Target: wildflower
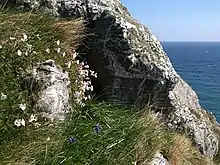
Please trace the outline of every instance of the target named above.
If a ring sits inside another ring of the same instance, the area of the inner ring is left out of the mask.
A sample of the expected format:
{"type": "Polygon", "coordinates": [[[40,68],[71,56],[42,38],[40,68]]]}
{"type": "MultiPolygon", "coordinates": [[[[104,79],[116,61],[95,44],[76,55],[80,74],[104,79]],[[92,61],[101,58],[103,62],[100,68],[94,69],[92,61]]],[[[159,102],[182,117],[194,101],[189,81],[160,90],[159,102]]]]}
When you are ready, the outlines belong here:
{"type": "Polygon", "coordinates": [[[2,45],[0,45],[0,49],[2,49],[2,45]]]}
{"type": "Polygon", "coordinates": [[[31,114],[29,121],[31,123],[37,121],[37,117],[33,114],[31,114]]]}
{"type": "Polygon", "coordinates": [[[64,51],[63,53],[63,57],[65,57],[66,53],[64,51]]]}
{"type": "Polygon", "coordinates": [[[37,54],[37,52],[35,51],[33,51],[33,54],[37,54]]]}
{"type": "Polygon", "coordinates": [[[96,78],[97,78],[97,73],[93,72],[95,71],[90,71],[91,76],[92,76],[96,78]]]}
{"type": "Polygon", "coordinates": [[[90,91],[94,91],[94,87],[92,85],[90,88],[90,91]]]}
{"type": "Polygon", "coordinates": [[[14,121],[14,125],[16,125],[18,127],[22,126],[21,125],[21,119],[17,119],[14,121]]]}
{"type": "Polygon", "coordinates": [[[57,53],[59,54],[61,50],[60,48],[57,48],[57,53]]]}
{"type": "Polygon", "coordinates": [[[24,126],[25,126],[25,121],[22,117],[21,121],[21,125],[24,126]]]}
{"type": "Polygon", "coordinates": [[[19,49],[17,52],[18,56],[21,56],[22,54],[22,53],[19,49]]]}
{"type": "Polygon", "coordinates": [[[17,38],[13,37],[8,38],[11,40],[15,40],[17,38]]]}
{"type": "Polygon", "coordinates": [[[32,50],[33,45],[27,43],[26,45],[29,52],[32,50]]]}
{"type": "Polygon", "coordinates": [[[48,53],[50,53],[50,49],[48,47],[45,51],[48,53]]]}
{"type": "Polygon", "coordinates": [[[23,34],[23,38],[21,40],[25,42],[25,40],[26,42],[28,38],[26,34],[24,32],[23,34]]]}
{"type": "Polygon", "coordinates": [[[101,128],[99,124],[96,124],[96,125],[94,129],[95,134],[96,133],[100,133],[102,128],[101,128]]]}
{"type": "Polygon", "coordinates": [[[14,123],[17,127],[24,126],[25,126],[25,121],[22,117],[22,119],[16,119],[14,122],[14,123]]]}
{"type": "Polygon", "coordinates": [[[47,141],[50,141],[50,137],[49,138],[48,136],[47,141]]]}
{"type": "Polygon", "coordinates": [[[22,111],[24,111],[26,108],[26,104],[20,104],[19,106],[22,111]]]}
{"type": "Polygon", "coordinates": [[[25,55],[28,56],[28,52],[26,50],[25,55]]]}
{"type": "Polygon", "coordinates": [[[79,60],[76,61],[77,65],[81,64],[80,63],[79,60]]]}
{"type": "Polygon", "coordinates": [[[73,63],[69,62],[68,61],[67,66],[68,69],[71,68],[71,64],[73,63]]]}
{"type": "Polygon", "coordinates": [[[59,46],[60,44],[60,40],[56,41],[57,45],[59,46]]]}
{"type": "Polygon", "coordinates": [[[6,100],[7,99],[7,95],[6,95],[2,93],[1,94],[1,100],[6,100]]]}
{"type": "Polygon", "coordinates": [[[77,57],[77,53],[75,51],[72,56],[73,56],[73,60],[74,59],[77,57]]]}
{"type": "Polygon", "coordinates": [[[75,138],[72,137],[68,138],[69,143],[74,143],[78,140],[75,138]]]}

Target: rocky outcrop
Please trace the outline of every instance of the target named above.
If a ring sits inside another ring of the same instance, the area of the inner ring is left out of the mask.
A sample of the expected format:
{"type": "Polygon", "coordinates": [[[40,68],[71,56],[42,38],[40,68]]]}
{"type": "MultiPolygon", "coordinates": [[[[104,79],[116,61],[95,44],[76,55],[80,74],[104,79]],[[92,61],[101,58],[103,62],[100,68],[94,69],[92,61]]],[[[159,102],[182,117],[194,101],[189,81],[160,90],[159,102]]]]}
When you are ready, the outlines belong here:
{"type": "Polygon", "coordinates": [[[51,12],[60,17],[71,17],[75,18],[82,17],[88,21],[88,27],[94,35],[90,36],[87,40],[87,46],[81,48],[80,52],[87,55],[87,61],[93,70],[98,73],[98,77],[93,83],[96,93],[101,95],[103,99],[112,102],[122,104],[152,104],[157,110],[162,112],[165,120],[168,126],[173,129],[182,131],[188,134],[193,140],[196,145],[203,154],[211,157],[217,154],[218,148],[218,140],[214,130],[215,125],[211,121],[206,111],[202,110],[199,104],[198,98],[196,94],[186,82],[181,79],[174,69],[169,59],[163,50],[162,46],[155,36],[151,33],[149,29],[132,18],[125,7],[121,4],[119,0],[50,0],[42,2],[36,0],[34,4],[28,0],[17,0],[18,5],[23,6],[28,6],[33,8],[46,10],[51,12]]]}
{"type": "Polygon", "coordinates": [[[33,93],[37,95],[37,99],[35,102],[35,108],[33,109],[37,110],[37,114],[47,118],[53,121],[54,120],[64,120],[67,113],[70,108],[69,100],[70,84],[68,73],[64,72],[61,67],[55,65],[54,61],[50,60],[47,61],[43,63],[42,63],[35,67],[28,70],[27,72],[26,79],[25,79],[28,89],[33,93]]]}

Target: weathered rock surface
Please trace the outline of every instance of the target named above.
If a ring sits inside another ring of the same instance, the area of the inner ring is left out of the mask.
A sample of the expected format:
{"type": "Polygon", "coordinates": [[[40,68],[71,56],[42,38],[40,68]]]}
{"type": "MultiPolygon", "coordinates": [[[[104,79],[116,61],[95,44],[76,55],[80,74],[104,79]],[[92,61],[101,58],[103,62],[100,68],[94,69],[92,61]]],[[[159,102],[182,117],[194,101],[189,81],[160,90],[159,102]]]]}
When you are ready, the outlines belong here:
{"type": "Polygon", "coordinates": [[[215,124],[211,122],[206,111],[202,110],[199,104],[198,98],[196,94],[186,82],[184,82],[174,69],[169,59],[166,55],[160,43],[155,36],[151,33],[149,29],[132,18],[125,7],[121,4],[119,0],[53,0],[42,3],[36,0],[37,3],[33,3],[28,0],[17,0],[18,4],[22,2],[24,6],[31,6],[37,9],[47,10],[60,17],[71,17],[75,18],[82,17],[88,21],[88,27],[95,34],[87,39],[87,46],[82,48],[81,53],[88,54],[88,62],[93,70],[99,74],[97,80],[93,81],[96,92],[100,94],[107,101],[123,104],[145,104],[150,103],[163,113],[164,118],[170,128],[186,132],[193,140],[196,145],[203,154],[211,157],[217,154],[218,148],[218,141],[217,136],[214,131],[215,124]]]}
{"type": "Polygon", "coordinates": [[[35,107],[38,111],[36,113],[51,120],[64,120],[67,113],[70,108],[69,99],[69,95],[70,89],[69,87],[70,83],[68,73],[64,72],[63,72],[62,68],[56,65],[55,65],[54,61],[50,60],[47,61],[29,70],[26,79],[26,81],[28,85],[28,89],[34,93],[38,95],[38,99],[36,100],[35,107]]]}
{"type": "Polygon", "coordinates": [[[150,162],[146,165],[169,165],[169,162],[168,161],[161,153],[157,152],[151,162],[150,162]]]}

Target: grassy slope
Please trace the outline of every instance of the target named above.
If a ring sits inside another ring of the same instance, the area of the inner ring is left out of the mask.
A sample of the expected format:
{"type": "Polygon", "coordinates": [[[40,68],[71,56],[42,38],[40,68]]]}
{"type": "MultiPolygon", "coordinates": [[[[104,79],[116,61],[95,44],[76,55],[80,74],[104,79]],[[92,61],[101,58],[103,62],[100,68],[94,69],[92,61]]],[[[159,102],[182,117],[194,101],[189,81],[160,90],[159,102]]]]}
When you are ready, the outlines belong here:
{"type": "MultiPolygon", "coordinates": [[[[88,103],[83,108],[75,106],[65,123],[53,124],[43,121],[42,120],[40,128],[35,128],[31,123],[27,123],[25,127],[17,128],[14,124],[14,120],[18,118],[23,118],[27,121],[29,117],[33,112],[33,106],[29,102],[34,98],[21,85],[23,72],[26,68],[36,64],[47,59],[54,59],[56,63],[66,68],[65,63],[69,61],[71,48],[75,48],[82,35],[81,30],[77,31],[76,29],[83,29],[82,24],[75,20],[71,22],[59,22],[53,18],[43,15],[28,13],[17,13],[5,11],[0,14],[0,44],[2,47],[0,50],[1,61],[0,68],[0,86],[1,92],[7,95],[7,100],[0,100],[0,162],[3,164],[59,164],[62,162],[67,165],[76,164],[132,164],[132,162],[142,163],[150,160],[156,151],[161,151],[174,164],[191,164],[195,165],[204,164],[210,164],[192,146],[189,140],[183,136],[172,133],[168,131],[158,122],[154,120],[148,108],[140,111],[134,108],[124,108],[106,104],[94,103],[88,103]],[[25,52],[27,49],[27,44],[33,45],[33,50],[31,50],[27,56],[18,56],[18,50],[25,52]],[[63,57],[56,52],[57,48],[56,40],[61,40],[61,52],[67,52],[67,56],[63,57]],[[24,112],[19,109],[19,103],[27,103],[27,108],[24,112]],[[101,125],[101,133],[94,132],[94,128],[97,124],[101,125]],[[29,38],[26,42],[21,41],[24,32],[29,38]],[[70,143],[67,139],[72,137],[76,138],[76,142],[70,143]],[[52,51],[49,54],[44,51],[48,48],[52,51]],[[9,37],[17,38],[15,40],[9,37]],[[33,53],[35,50],[37,54],[33,53]]],[[[72,82],[76,79],[77,71],[75,65],[69,70],[72,82]]],[[[73,92],[76,87],[73,86],[73,92]]]]}

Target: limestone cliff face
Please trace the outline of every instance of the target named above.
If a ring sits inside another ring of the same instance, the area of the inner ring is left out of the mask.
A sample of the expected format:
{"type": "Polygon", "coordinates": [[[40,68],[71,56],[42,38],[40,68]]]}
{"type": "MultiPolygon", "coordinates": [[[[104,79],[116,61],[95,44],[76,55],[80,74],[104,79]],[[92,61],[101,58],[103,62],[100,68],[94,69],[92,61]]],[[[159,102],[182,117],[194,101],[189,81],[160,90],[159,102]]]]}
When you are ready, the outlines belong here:
{"type": "Polygon", "coordinates": [[[151,33],[149,29],[134,19],[132,17],[124,6],[117,0],[49,0],[41,4],[39,0],[35,2],[27,0],[17,0],[18,5],[23,6],[31,6],[32,8],[49,11],[58,16],[64,18],[68,17],[75,18],[82,17],[88,21],[88,27],[94,35],[88,37],[86,46],[81,48],[80,53],[87,55],[87,60],[89,64],[98,74],[98,79],[93,82],[97,93],[101,95],[103,99],[112,102],[122,104],[151,104],[163,113],[164,119],[170,128],[183,131],[191,137],[198,148],[204,155],[212,157],[218,152],[218,141],[217,136],[214,131],[215,124],[212,123],[206,111],[202,110],[199,104],[197,95],[192,89],[176,72],[157,38],[151,33]]]}

